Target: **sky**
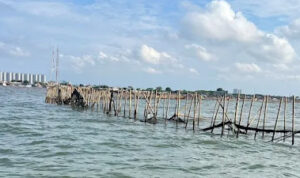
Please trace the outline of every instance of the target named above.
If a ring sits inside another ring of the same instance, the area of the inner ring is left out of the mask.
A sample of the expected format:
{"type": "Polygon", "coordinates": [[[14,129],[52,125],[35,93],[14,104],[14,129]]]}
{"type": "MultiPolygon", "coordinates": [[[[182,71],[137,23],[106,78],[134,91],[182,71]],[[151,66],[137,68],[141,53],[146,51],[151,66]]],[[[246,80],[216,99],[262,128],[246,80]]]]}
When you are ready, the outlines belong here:
{"type": "Polygon", "coordinates": [[[76,84],[104,84],[112,86],[133,86],[137,88],[144,88],[161,86],[176,89],[199,90],[214,90],[220,87],[230,92],[235,88],[241,89],[245,93],[255,93],[281,95],[300,95],[300,64],[299,60],[300,48],[300,0],[242,0],[212,0],[121,0],[50,0],[0,0],[0,71],[41,73],[47,75],[48,80],[54,79],[54,75],[51,62],[53,49],[59,48],[59,79],[76,84]]]}

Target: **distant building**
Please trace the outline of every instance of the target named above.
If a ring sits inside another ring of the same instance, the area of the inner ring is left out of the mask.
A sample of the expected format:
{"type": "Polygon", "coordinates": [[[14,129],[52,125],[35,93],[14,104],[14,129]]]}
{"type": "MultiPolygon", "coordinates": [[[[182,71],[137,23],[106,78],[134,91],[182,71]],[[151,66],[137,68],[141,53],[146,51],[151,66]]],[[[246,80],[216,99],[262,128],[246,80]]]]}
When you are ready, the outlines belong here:
{"type": "Polygon", "coordinates": [[[2,81],[6,81],[6,77],[7,73],[5,72],[3,72],[2,79],[2,81]]]}
{"type": "Polygon", "coordinates": [[[7,74],[6,72],[6,80],[7,82],[11,82],[13,77],[13,73],[12,72],[8,72],[7,74]]]}
{"type": "Polygon", "coordinates": [[[12,77],[11,80],[16,80],[16,73],[12,73],[12,77]]]}
{"type": "Polygon", "coordinates": [[[41,75],[41,81],[42,83],[46,83],[47,82],[46,77],[45,75],[41,75]]]}
{"type": "Polygon", "coordinates": [[[22,82],[25,81],[25,76],[24,75],[26,74],[22,73],[19,75],[21,75],[20,79],[22,82]]]}
{"type": "Polygon", "coordinates": [[[46,76],[42,74],[36,74],[22,73],[4,72],[0,72],[0,81],[4,81],[9,82],[14,81],[18,81],[22,82],[27,81],[31,84],[34,84],[36,82],[47,83],[46,76]]]}
{"type": "Polygon", "coordinates": [[[233,89],[233,94],[241,94],[242,92],[242,90],[240,89],[233,89]]]}

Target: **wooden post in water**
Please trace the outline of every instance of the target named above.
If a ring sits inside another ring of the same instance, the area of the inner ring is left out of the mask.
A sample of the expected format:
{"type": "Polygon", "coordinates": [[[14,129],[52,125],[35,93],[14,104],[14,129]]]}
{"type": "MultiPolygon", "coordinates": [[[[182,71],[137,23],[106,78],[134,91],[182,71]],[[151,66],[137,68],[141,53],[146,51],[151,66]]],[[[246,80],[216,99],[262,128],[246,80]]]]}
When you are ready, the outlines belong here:
{"type": "Polygon", "coordinates": [[[238,113],[238,109],[239,105],[240,94],[238,92],[238,95],[236,101],[235,113],[234,120],[234,124],[236,124],[237,117],[238,113]]]}
{"type": "Polygon", "coordinates": [[[131,111],[132,107],[131,109],[132,105],[132,91],[130,88],[129,93],[129,118],[131,118],[131,111]]]}
{"type": "Polygon", "coordinates": [[[196,118],[197,104],[197,99],[198,101],[197,97],[197,93],[195,91],[194,98],[195,98],[194,101],[194,109],[193,116],[194,114],[193,119],[193,130],[195,130],[196,118]]]}
{"type": "Polygon", "coordinates": [[[201,107],[202,97],[200,93],[199,95],[199,101],[198,110],[198,114],[197,125],[199,129],[199,125],[201,114],[201,107]]]}
{"type": "Polygon", "coordinates": [[[192,97],[190,104],[188,113],[186,122],[185,129],[187,128],[190,115],[191,109],[194,99],[194,97],[192,97]]]}
{"type": "Polygon", "coordinates": [[[250,106],[248,115],[247,124],[246,133],[247,133],[249,125],[250,125],[251,112],[252,110],[253,103],[255,99],[255,95],[253,95],[250,106]]]}
{"type": "Polygon", "coordinates": [[[184,111],[184,121],[186,121],[187,109],[188,97],[188,93],[186,93],[186,97],[184,111]]]}
{"type": "Polygon", "coordinates": [[[165,118],[165,110],[166,102],[165,93],[163,93],[163,97],[161,98],[165,101],[163,101],[163,105],[162,118],[166,119],[165,118]]]}
{"type": "Polygon", "coordinates": [[[259,112],[258,121],[257,122],[256,129],[254,137],[255,140],[256,138],[256,136],[258,131],[257,131],[260,121],[263,107],[264,103],[265,103],[266,97],[264,96],[261,106],[259,112]]]}
{"type": "Polygon", "coordinates": [[[285,97],[284,111],[284,134],[283,141],[285,141],[286,134],[285,129],[286,131],[286,116],[287,102],[287,97],[285,97]]]}
{"type": "MultiPolygon", "coordinates": [[[[217,110],[214,118],[212,126],[213,126],[211,130],[211,133],[213,133],[214,128],[217,117],[219,112],[220,104],[218,104],[217,110]]],[[[222,98],[221,101],[222,103],[222,98]]],[[[218,102],[218,101],[217,100],[217,102],[218,102]]]]}
{"type": "Polygon", "coordinates": [[[267,115],[267,111],[268,107],[267,109],[268,103],[268,97],[269,97],[267,94],[266,99],[265,107],[264,114],[263,125],[262,138],[264,138],[265,122],[266,124],[267,115]]]}
{"type": "Polygon", "coordinates": [[[211,125],[210,125],[212,128],[213,124],[214,118],[216,111],[217,107],[217,103],[219,106],[218,101],[219,103],[219,98],[217,98],[216,101],[214,108],[213,113],[211,120],[211,125]]]}
{"type": "MultiPolygon", "coordinates": [[[[244,104],[245,102],[246,95],[244,95],[244,96],[241,108],[239,122],[239,126],[241,126],[242,117],[244,104]]],[[[238,131],[236,137],[238,138],[240,130],[240,127],[238,127],[238,131]]]]}
{"type": "Polygon", "coordinates": [[[223,104],[223,109],[222,124],[221,137],[223,137],[225,124],[225,113],[226,99],[226,93],[224,93],[223,104]]]}
{"type": "Polygon", "coordinates": [[[124,104],[124,110],[123,111],[124,115],[122,116],[126,117],[126,110],[127,100],[128,94],[127,96],[127,91],[125,91],[124,98],[125,99],[124,104]]]}
{"type": "Polygon", "coordinates": [[[279,117],[280,113],[281,105],[283,98],[281,98],[280,101],[278,110],[276,120],[275,122],[273,134],[272,139],[272,143],[274,141],[275,135],[276,130],[279,117]]]}
{"type": "Polygon", "coordinates": [[[294,145],[294,141],[295,131],[295,96],[293,96],[292,109],[292,145],[294,145]]]}
{"type": "Polygon", "coordinates": [[[167,109],[166,109],[165,122],[167,120],[168,116],[169,107],[170,103],[171,91],[170,91],[168,96],[167,109]]]}

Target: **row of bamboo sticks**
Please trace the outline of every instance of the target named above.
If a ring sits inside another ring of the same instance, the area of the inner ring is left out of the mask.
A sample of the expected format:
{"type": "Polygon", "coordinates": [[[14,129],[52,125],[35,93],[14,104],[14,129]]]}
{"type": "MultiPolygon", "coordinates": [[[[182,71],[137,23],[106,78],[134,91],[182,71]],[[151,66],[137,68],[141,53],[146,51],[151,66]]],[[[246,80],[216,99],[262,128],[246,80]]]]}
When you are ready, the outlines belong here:
{"type": "MultiPolygon", "coordinates": [[[[178,123],[183,123],[186,129],[191,121],[193,130],[199,129],[205,131],[210,130],[212,134],[215,129],[221,127],[221,137],[224,135],[225,129],[234,131],[233,132],[238,139],[240,133],[246,134],[249,130],[254,131],[254,139],[256,139],[258,132],[262,132],[262,138],[264,138],[266,133],[272,133],[272,141],[279,140],[275,137],[277,133],[283,133],[283,142],[288,137],[292,136],[292,145],[295,141],[295,134],[298,133],[295,129],[295,97],[292,98],[292,125],[291,130],[287,129],[286,119],[288,98],[286,97],[280,99],[276,117],[273,129],[266,128],[266,124],[268,116],[269,95],[263,98],[255,116],[253,114],[253,107],[255,102],[258,103],[257,99],[254,95],[250,100],[250,104],[246,122],[246,126],[242,126],[245,110],[245,105],[246,97],[237,96],[235,101],[234,114],[232,120],[228,115],[228,110],[230,102],[234,100],[233,99],[225,95],[216,99],[210,123],[210,127],[202,129],[199,126],[200,120],[204,118],[201,113],[203,97],[197,93],[190,93],[182,95],[180,91],[176,93],[167,92],[147,91],[119,90],[117,91],[105,90],[99,90],[91,88],[77,87],[76,90],[80,93],[84,100],[86,106],[93,108],[101,109],[104,113],[112,115],[138,119],[139,116],[143,115],[143,122],[157,123],[159,117],[167,121],[175,121],[177,126],[178,123]],[[283,108],[283,130],[278,130],[278,121],[283,108]],[[222,115],[221,120],[218,125],[218,115],[221,111],[222,115]],[[143,112],[139,113],[142,107],[143,112]],[[262,123],[262,129],[260,126],[262,123]],[[291,133],[291,135],[286,134],[291,133]]],[[[49,93],[53,96],[53,92],[49,91],[47,93],[49,93]]],[[[64,94],[64,96],[68,96],[72,94],[64,94]]],[[[63,91],[69,92],[69,90],[62,90],[63,91]]]]}

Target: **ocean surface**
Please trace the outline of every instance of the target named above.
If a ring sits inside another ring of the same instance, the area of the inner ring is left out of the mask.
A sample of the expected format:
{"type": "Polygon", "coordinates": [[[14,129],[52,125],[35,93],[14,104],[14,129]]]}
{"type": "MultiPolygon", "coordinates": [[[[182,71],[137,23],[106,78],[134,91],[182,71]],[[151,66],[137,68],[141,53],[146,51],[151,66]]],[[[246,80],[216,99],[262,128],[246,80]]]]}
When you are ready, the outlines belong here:
{"type": "MultiPolygon", "coordinates": [[[[253,134],[241,135],[238,139],[229,134],[221,138],[218,133],[214,134],[191,130],[191,128],[185,130],[183,125],[177,125],[171,122],[152,125],[126,118],[109,116],[95,110],[79,110],[73,109],[69,106],[60,106],[44,103],[46,89],[28,88],[0,87],[0,177],[300,177],[300,138],[296,138],[296,145],[291,146],[290,141],[275,143],[269,143],[270,137],[253,140],[253,134]]],[[[212,114],[207,111],[203,109],[203,115],[212,114]]],[[[270,106],[276,112],[278,106],[274,104],[274,107],[270,106]]]]}

